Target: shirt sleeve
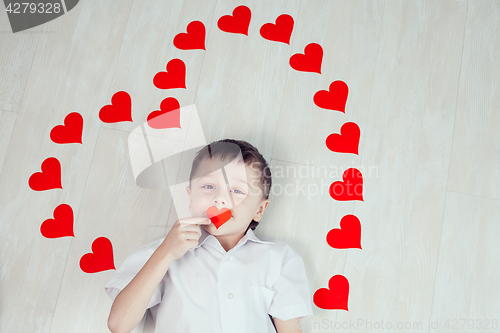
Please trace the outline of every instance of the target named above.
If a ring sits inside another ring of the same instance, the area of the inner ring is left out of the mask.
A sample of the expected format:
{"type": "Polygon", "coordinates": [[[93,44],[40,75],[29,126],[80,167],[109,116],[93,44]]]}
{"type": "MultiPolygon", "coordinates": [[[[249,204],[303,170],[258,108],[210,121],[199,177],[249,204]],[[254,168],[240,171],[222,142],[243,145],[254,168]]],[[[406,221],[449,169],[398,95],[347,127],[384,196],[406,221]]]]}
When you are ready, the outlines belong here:
{"type": "Polygon", "coordinates": [[[277,281],[272,288],[275,293],[269,308],[269,315],[285,321],[296,318],[313,316],[308,280],[303,260],[299,255],[295,254],[291,259],[287,259],[282,264],[281,273],[277,281]]]}
{"type": "MultiPolygon", "coordinates": [[[[113,301],[121,291],[126,287],[142,268],[146,263],[154,252],[157,246],[152,246],[150,245],[162,242],[155,241],[141,246],[128,257],[125,260],[109,282],[105,287],[105,291],[113,301]]],[[[166,279],[169,279],[168,271],[155,290],[147,307],[150,308],[160,303],[164,293],[166,279]]]]}

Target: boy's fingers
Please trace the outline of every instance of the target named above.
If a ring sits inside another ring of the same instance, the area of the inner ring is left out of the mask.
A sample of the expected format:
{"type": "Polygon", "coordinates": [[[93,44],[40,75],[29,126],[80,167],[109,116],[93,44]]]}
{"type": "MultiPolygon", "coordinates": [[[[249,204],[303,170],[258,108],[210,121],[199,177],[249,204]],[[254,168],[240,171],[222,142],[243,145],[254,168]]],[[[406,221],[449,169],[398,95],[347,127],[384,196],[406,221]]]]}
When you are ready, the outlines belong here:
{"type": "Polygon", "coordinates": [[[207,225],[211,223],[211,221],[209,218],[197,217],[192,217],[188,218],[180,219],[179,222],[181,226],[191,225],[196,224],[196,225],[201,224],[207,225]]]}
{"type": "Polygon", "coordinates": [[[198,224],[201,224],[208,225],[212,223],[210,219],[209,218],[205,218],[198,224]]]}

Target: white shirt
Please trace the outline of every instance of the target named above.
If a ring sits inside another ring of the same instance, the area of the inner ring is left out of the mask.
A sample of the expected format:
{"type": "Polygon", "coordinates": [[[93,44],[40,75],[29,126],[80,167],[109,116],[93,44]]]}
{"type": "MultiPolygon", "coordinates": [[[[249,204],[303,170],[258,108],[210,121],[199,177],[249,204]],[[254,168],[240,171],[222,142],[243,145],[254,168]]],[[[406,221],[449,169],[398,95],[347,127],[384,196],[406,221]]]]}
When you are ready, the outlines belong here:
{"type": "MultiPolygon", "coordinates": [[[[281,241],[265,237],[257,238],[250,227],[234,248],[226,252],[217,239],[201,227],[202,233],[197,247],[189,250],[180,258],[172,262],[166,274],[156,289],[149,304],[155,324],[155,333],[173,332],[178,333],[221,332],[225,333],[266,332],[276,332],[269,315],[284,320],[313,316],[307,276],[302,258],[290,247],[281,241]]],[[[165,238],[161,238],[140,247],[126,259],[105,288],[108,295],[114,300],[117,295],[137,274],[165,238]]]]}

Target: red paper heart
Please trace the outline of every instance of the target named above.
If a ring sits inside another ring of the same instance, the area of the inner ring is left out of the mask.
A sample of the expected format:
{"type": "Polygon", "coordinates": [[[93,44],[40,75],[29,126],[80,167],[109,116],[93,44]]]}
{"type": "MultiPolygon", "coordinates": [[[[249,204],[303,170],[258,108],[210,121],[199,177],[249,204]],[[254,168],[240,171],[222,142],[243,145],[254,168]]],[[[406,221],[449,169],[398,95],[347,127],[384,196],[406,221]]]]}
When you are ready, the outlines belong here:
{"type": "Polygon", "coordinates": [[[68,236],[74,237],[73,224],[74,219],[73,214],[73,210],[69,205],[65,204],[61,204],[55,209],[53,213],[54,219],[48,219],[43,222],[40,228],[42,235],[47,238],[58,238],[68,236]]]}
{"type": "Polygon", "coordinates": [[[201,49],[205,50],[205,33],[206,35],[205,27],[203,23],[199,21],[193,21],[188,24],[186,29],[187,33],[180,33],[175,36],[173,42],[174,46],[180,49],[184,50],[201,49]]]}
{"type": "Polygon", "coordinates": [[[50,139],[55,143],[59,144],[78,143],[82,143],[83,121],[83,117],[77,112],[72,112],[67,115],[64,120],[64,125],[58,125],[53,128],[50,133],[50,139]]]}
{"type": "Polygon", "coordinates": [[[299,53],[292,56],[289,61],[291,67],[298,71],[312,72],[316,72],[321,74],[321,67],[323,54],[323,50],[320,44],[315,43],[311,43],[306,46],[304,50],[304,54],[299,53]]]}
{"type": "Polygon", "coordinates": [[[348,306],[349,284],[348,280],[342,275],[335,275],[329,279],[329,289],[325,288],[321,288],[317,290],[314,294],[313,298],[314,304],[320,308],[329,310],[336,309],[348,310],[348,306]]]}
{"type": "Polygon", "coordinates": [[[37,172],[31,175],[28,182],[30,188],[35,191],[43,191],[58,188],[62,189],[61,180],[61,166],[59,161],[54,157],[49,157],[42,162],[41,168],[42,172],[37,172]]]}
{"type": "Polygon", "coordinates": [[[275,20],[276,24],[268,23],[264,24],[260,29],[260,33],[262,37],[268,40],[286,43],[289,44],[290,38],[293,30],[294,22],[293,18],[287,14],[282,14],[275,20]]]}
{"type": "Polygon", "coordinates": [[[326,238],[328,243],[331,247],[339,249],[356,248],[362,249],[361,244],[361,225],[359,220],[356,216],[352,215],[346,215],[341,219],[340,224],[340,229],[334,228],[329,231],[326,238]]]}
{"type": "Polygon", "coordinates": [[[231,218],[232,214],[231,212],[232,211],[227,208],[223,208],[219,211],[216,206],[212,206],[207,209],[207,216],[216,227],[217,229],[231,218]]]}
{"type": "Polygon", "coordinates": [[[86,273],[94,273],[103,271],[108,270],[115,269],[113,257],[113,251],[111,242],[105,237],[98,237],[92,244],[92,253],[88,253],[82,256],[80,260],[80,268],[86,273]]]}
{"type": "Polygon", "coordinates": [[[111,99],[111,105],[107,105],[103,106],[100,110],[99,115],[100,120],[106,123],[114,123],[124,121],[132,121],[131,108],[131,100],[130,96],[127,92],[123,91],[119,91],[114,94],[111,99]]]}
{"type": "Polygon", "coordinates": [[[180,123],[180,104],[174,97],[170,97],[163,100],[160,105],[160,110],[154,111],[149,114],[147,118],[148,125],[152,128],[158,129],[173,128],[181,128],[180,123]]]}
{"type": "Polygon", "coordinates": [[[328,149],[334,152],[345,153],[349,153],[358,154],[358,149],[360,134],[360,130],[357,124],[353,122],[348,122],[342,125],[341,130],[340,129],[341,134],[334,133],[329,135],[326,139],[326,145],[328,149]]]}
{"type": "Polygon", "coordinates": [[[339,201],[358,200],[363,201],[362,193],[363,187],[363,181],[361,172],[355,168],[349,168],[344,172],[342,177],[344,181],[337,181],[332,183],[329,188],[329,193],[332,198],[339,201]]]}
{"type": "Polygon", "coordinates": [[[248,28],[250,23],[251,17],[251,13],[250,9],[246,6],[242,5],[235,8],[232,13],[234,15],[225,15],[220,18],[217,23],[220,30],[230,33],[236,33],[243,34],[248,36],[248,28]]]}
{"type": "Polygon", "coordinates": [[[154,85],[158,88],[161,89],[182,88],[186,88],[185,81],[186,67],[183,61],[179,59],[173,59],[168,62],[166,66],[167,72],[159,72],[154,76],[153,81],[154,85]]]}
{"type": "Polygon", "coordinates": [[[329,87],[329,91],[325,90],[321,90],[315,93],[313,100],[316,105],[321,108],[333,110],[340,111],[345,113],[345,107],[347,99],[348,93],[348,87],[346,83],[342,81],[338,80],[331,83],[329,87]]]}

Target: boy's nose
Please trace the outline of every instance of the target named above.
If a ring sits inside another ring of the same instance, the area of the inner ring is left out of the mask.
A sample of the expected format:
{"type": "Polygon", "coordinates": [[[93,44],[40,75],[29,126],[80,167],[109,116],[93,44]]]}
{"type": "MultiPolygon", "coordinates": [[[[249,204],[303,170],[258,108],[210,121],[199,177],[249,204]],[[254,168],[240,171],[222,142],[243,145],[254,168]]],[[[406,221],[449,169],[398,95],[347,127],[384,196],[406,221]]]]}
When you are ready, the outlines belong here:
{"type": "Polygon", "coordinates": [[[230,199],[230,195],[228,191],[225,189],[221,189],[223,190],[218,191],[214,198],[214,205],[219,208],[219,209],[223,207],[228,208],[233,208],[232,203],[230,199]],[[222,207],[218,207],[218,206],[222,206],[222,207]]]}
{"type": "Polygon", "coordinates": [[[230,201],[225,199],[220,199],[220,198],[218,199],[214,199],[214,205],[218,206],[220,205],[224,207],[231,206],[231,202],[230,201]]]}

